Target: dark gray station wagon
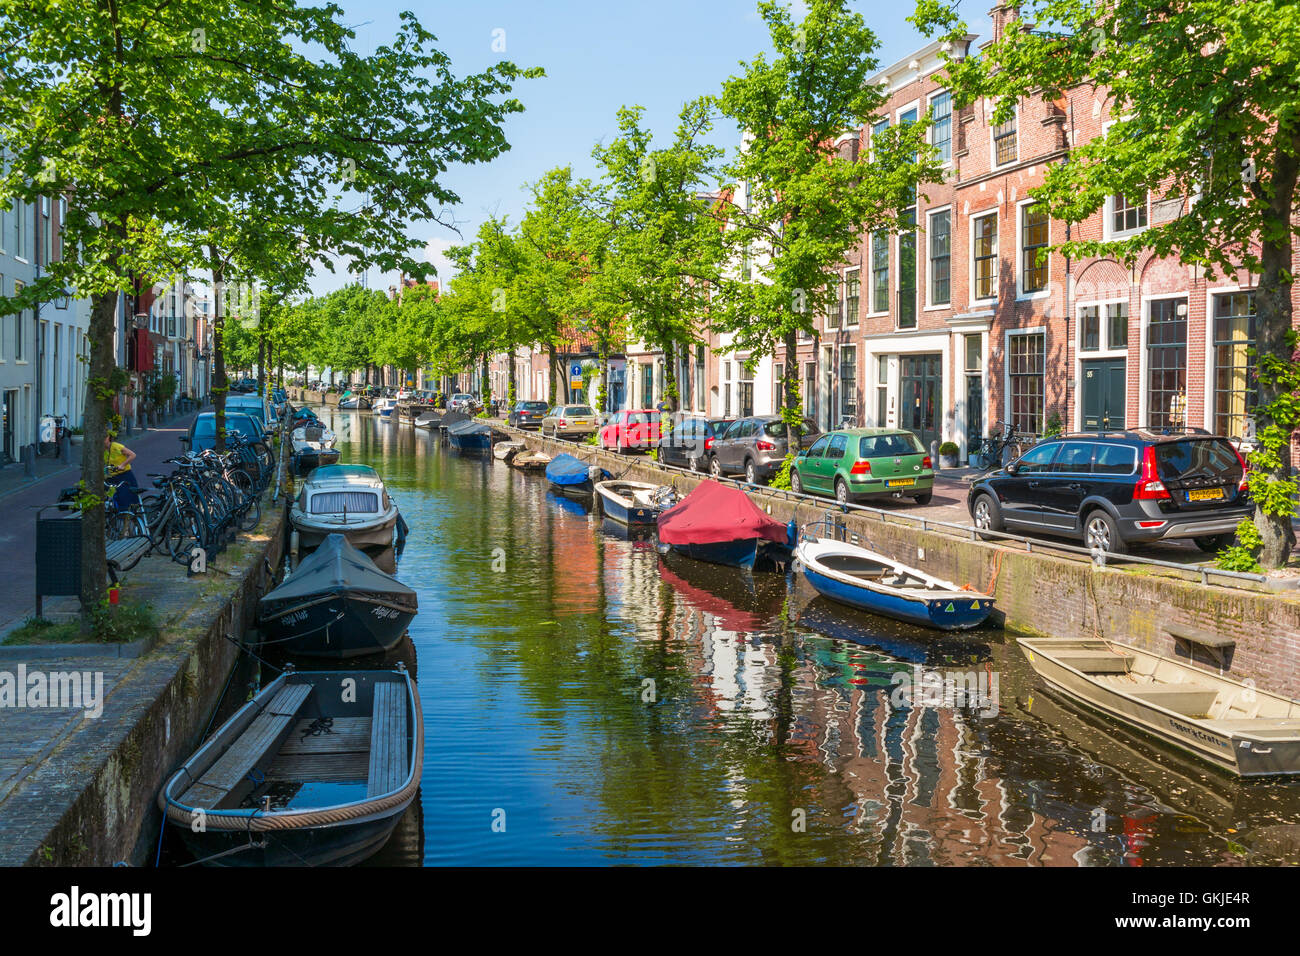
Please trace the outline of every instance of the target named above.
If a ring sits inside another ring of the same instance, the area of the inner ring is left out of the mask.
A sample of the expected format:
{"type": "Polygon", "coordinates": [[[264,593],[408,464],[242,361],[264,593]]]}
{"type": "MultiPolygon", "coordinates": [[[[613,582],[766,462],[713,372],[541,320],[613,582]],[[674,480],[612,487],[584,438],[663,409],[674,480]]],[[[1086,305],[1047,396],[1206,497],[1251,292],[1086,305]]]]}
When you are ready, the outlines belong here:
{"type": "Polygon", "coordinates": [[[1129,544],[1190,537],[1201,550],[1212,554],[1231,544],[1237,523],[1254,513],[1245,485],[1246,464],[1239,453],[1225,438],[1203,434],[1162,435],[1136,431],[1119,433],[1086,433],[1040,442],[1015,461],[971,484],[967,506],[977,528],[996,531],[1035,532],[1081,539],[1086,547],[1122,554],[1129,544]]]}

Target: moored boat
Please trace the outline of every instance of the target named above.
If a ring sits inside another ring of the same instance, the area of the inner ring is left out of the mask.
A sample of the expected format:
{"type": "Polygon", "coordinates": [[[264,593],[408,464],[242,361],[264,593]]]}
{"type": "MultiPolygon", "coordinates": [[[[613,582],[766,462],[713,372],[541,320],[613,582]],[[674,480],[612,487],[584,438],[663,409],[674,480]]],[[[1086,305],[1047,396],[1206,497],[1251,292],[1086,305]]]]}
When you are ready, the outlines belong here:
{"type": "Polygon", "coordinates": [[[323,465],[330,465],[339,461],[340,453],[334,446],[336,439],[335,433],[316,418],[304,418],[297,423],[290,435],[290,443],[291,455],[298,473],[301,474],[323,465]]]}
{"type": "Polygon", "coordinates": [[[793,523],[787,526],[761,511],[741,489],[705,479],[677,504],[659,515],[657,521],[660,544],[697,560],[754,570],[779,569],[788,565],[792,555],[793,523]]]}
{"type": "Polygon", "coordinates": [[[611,480],[596,483],[594,489],[601,503],[602,509],[607,517],[625,524],[638,524],[653,525],[661,512],[675,503],[675,494],[671,487],[644,482],[611,480]]]}
{"type": "Polygon", "coordinates": [[[494,445],[492,451],[495,459],[508,462],[527,447],[525,443],[521,441],[503,441],[494,445]]]}
{"type": "Polygon", "coordinates": [[[342,533],[354,547],[384,547],[392,545],[399,516],[397,505],[389,496],[382,480],[373,468],[363,465],[334,465],[315,469],[309,474],[291,508],[290,520],[298,539],[298,548],[307,549],[319,545],[330,533],[342,533]]]}
{"type": "Polygon", "coordinates": [[[420,414],[413,423],[415,428],[428,429],[434,429],[440,425],[442,416],[437,410],[429,410],[420,414]]]}
{"type": "Polygon", "coordinates": [[[553,459],[550,455],[543,452],[523,452],[516,455],[508,461],[511,466],[527,472],[544,471],[553,459]]]}
{"type": "Polygon", "coordinates": [[[416,592],[379,569],[365,554],[349,544],[341,534],[329,534],[318,548],[298,565],[288,579],[259,600],[259,626],[268,639],[296,655],[344,658],[386,651],[398,642],[417,611],[416,592]]]}
{"type": "Polygon", "coordinates": [[[161,810],[199,862],[225,866],[293,866],[348,865],[365,859],[381,848],[418,792],[423,762],[423,722],[418,693],[404,666],[395,670],[286,671],[245,704],[170,777],[158,797],[161,810]]]}
{"type": "Polygon", "coordinates": [[[379,398],[372,403],[371,408],[372,413],[387,419],[391,417],[397,404],[396,398],[379,398]]]}
{"type": "Polygon", "coordinates": [[[363,395],[348,392],[341,397],[338,406],[342,410],[367,410],[371,408],[371,402],[369,398],[363,395]]]}
{"type": "Polygon", "coordinates": [[[967,589],[862,547],[826,538],[805,537],[796,548],[796,567],[819,593],[834,601],[884,616],[942,630],[962,630],[980,625],[994,609],[994,599],[988,595],[967,589]]]}
{"type": "Polygon", "coordinates": [[[1300,775],[1300,702],[1256,688],[1251,684],[1209,672],[1190,664],[1129,645],[1098,638],[1019,638],[1018,643],[1033,668],[1049,685],[1077,702],[1201,758],[1222,769],[1241,776],[1300,775]]]}
{"type": "Polygon", "coordinates": [[[491,440],[492,432],[490,427],[485,424],[471,420],[464,420],[448,426],[447,431],[449,443],[455,449],[461,452],[481,452],[490,450],[492,444],[491,440]]]}
{"type": "Polygon", "coordinates": [[[565,453],[554,457],[546,466],[546,477],[555,490],[570,494],[592,494],[595,482],[610,477],[609,473],[603,469],[565,453]]]}

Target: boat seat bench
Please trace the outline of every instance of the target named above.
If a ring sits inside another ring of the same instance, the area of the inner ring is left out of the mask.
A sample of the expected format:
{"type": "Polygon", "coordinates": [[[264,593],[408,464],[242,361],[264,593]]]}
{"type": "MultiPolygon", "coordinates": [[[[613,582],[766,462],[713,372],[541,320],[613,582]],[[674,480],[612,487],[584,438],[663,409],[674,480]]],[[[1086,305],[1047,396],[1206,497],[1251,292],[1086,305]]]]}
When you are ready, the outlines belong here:
{"type": "Polygon", "coordinates": [[[407,693],[405,684],[393,681],[383,681],[375,683],[371,731],[370,756],[367,780],[367,797],[375,797],[400,789],[407,776],[407,693]]]}
{"type": "Polygon", "coordinates": [[[312,691],[312,684],[287,684],[254,719],[233,744],[211,765],[198,782],[179,798],[181,803],[195,808],[214,809],[229,798],[238,799],[253,786],[247,775],[264,756],[274,755],[295,722],[297,713],[312,691]]]}
{"type": "Polygon", "coordinates": [[[1130,695],[1146,702],[1189,716],[1203,715],[1207,713],[1218,697],[1220,692],[1216,689],[1174,684],[1173,685],[1155,686],[1129,691],[1130,695]]]}
{"type": "Polygon", "coordinates": [[[1112,653],[1108,651],[1064,650],[1052,652],[1052,655],[1062,663],[1075,668],[1084,673],[1128,673],[1135,661],[1134,655],[1112,653]]]}

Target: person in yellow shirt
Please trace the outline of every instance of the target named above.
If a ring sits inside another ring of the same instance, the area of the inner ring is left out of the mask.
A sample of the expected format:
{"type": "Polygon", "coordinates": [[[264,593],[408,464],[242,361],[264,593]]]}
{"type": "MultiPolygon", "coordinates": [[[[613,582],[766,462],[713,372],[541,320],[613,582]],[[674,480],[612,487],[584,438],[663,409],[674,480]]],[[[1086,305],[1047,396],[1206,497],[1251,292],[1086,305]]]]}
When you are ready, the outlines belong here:
{"type": "Polygon", "coordinates": [[[112,433],[105,436],[106,466],[106,484],[115,489],[113,499],[116,506],[120,509],[129,507],[138,501],[138,482],[133,473],[131,463],[137,457],[135,453],[121,444],[113,441],[112,433]]]}

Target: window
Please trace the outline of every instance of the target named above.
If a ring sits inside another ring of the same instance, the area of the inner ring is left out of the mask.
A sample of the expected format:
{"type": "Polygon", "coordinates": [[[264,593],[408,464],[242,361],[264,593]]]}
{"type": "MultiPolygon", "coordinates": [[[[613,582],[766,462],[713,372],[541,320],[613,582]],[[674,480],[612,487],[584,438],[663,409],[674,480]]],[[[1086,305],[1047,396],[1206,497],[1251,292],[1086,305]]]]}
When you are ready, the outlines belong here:
{"type": "Polygon", "coordinates": [[[784,364],[774,364],[774,384],[773,393],[775,397],[775,406],[779,409],[784,407],[785,403],[784,364]]]}
{"type": "Polygon", "coordinates": [[[997,293],[997,213],[990,213],[974,219],[974,272],[975,280],[974,299],[988,299],[995,298],[997,293]]]}
{"type": "Polygon", "coordinates": [[[1080,351],[1096,351],[1100,349],[1100,311],[1097,305],[1083,307],[1080,311],[1080,351]]]}
{"type": "Polygon", "coordinates": [[[871,308],[874,313],[888,312],[889,274],[889,250],[888,233],[884,230],[878,230],[872,236],[872,297],[871,308]]]}
{"type": "Polygon", "coordinates": [[[838,329],[840,325],[840,314],[842,307],[842,301],[837,299],[827,304],[825,316],[825,329],[829,331],[838,329]]]}
{"type": "MultiPolygon", "coordinates": [[[[911,329],[917,327],[917,234],[913,227],[900,233],[898,241],[899,261],[899,280],[897,326],[901,329],[911,329]]],[[[902,217],[907,225],[915,225],[915,207],[905,211],[902,217]]]]}
{"type": "Polygon", "coordinates": [[[951,93],[942,91],[930,100],[932,114],[931,127],[931,143],[938,151],[940,163],[948,163],[951,159],[952,121],[952,108],[951,93]]]}
{"type": "Polygon", "coordinates": [[[1039,252],[1047,247],[1049,240],[1049,222],[1047,209],[1044,203],[1032,203],[1022,207],[1022,226],[1021,230],[1022,252],[1022,293],[1029,294],[1046,289],[1048,280],[1048,263],[1045,255],[1040,261],[1039,252]]]}
{"type": "Polygon", "coordinates": [[[993,166],[1002,166],[1016,161],[1017,155],[1017,141],[1016,118],[1014,114],[1007,122],[996,125],[992,128],[994,159],[993,166]]]}
{"type": "Polygon", "coordinates": [[[1066,442],[1062,447],[1061,452],[1057,457],[1054,464],[1053,471],[1057,472],[1075,474],[1086,474],[1091,472],[1092,462],[1095,446],[1088,442],[1066,442]]]}
{"type": "Polygon", "coordinates": [[[859,324],[860,310],[860,273],[857,269],[845,273],[845,303],[846,309],[845,324],[849,326],[855,326],[859,324]]]}
{"type": "Polygon", "coordinates": [[[1250,353],[1254,347],[1257,329],[1255,293],[1251,291],[1214,296],[1213,326],[1214,342],[1214,412],[1213,429],[1216,434],[1241,437],[1247,434],[1252,423],[1250,414],[1257,403],[1255,363],[1250,353]]]}
{"type": "Polygon", "coordinates": [[[1045,369],[1045,335],[1041,333],[1011,335],[1008,345],[1008,372],[1010,383],[1010,423],[1014,431],[1037,434],[1043,430],[1044,415],[1045,369]]]}
{"type": "Polygon", "coordinates": [[[841,416],[855,423],[857,419],[856,388],[856,346],[842,346],[840,352],[840,380],[841,416]]]}
{"type": "Polygon", "coordinates": [[[1110,349],[1126,349],[1128,342],[1128,322],[1127,303],[1110,303],[1106,307],[1108,330],[1108,344],[1110,349]]]}
{"type": "Polygon", "coordinates": [[[832,436],[830,441],[825,451],[824,457],[835,460],[843,458],[848,442],[848,437],[841,433],[832,436]]]}
{"type": "Polygon", "coordinates": [[[1186,423],[1187,307],[1186,298],[1154,300],[1149,305],[1148,348],[1148,425],[1153,429],[1182,429],[1186,423]]]}
{"type": "Polygon", "coordinates": [[[830,435],[824,435],[815,441],[808,451],[806,458],[820,458],[827,445],[829,444],[830,439],[830,435]]]}
{"type": "Polygon", "coordinates": [[[641,366],[642,376],[642,394],[641,401],[644,406],[652,406],[654,403],[654,366],[648,363],[641,366]]]}
{"type": "Polygon", "coordinates": [[[732,389],[731,385],[732,371],[732,363],[726,360],[723,364],[722,389],[724,398],[723,417],[729,419],[732,415],[732,389]]]}
{"type": "Polygon", "coordinates": [[[804,392],[803,397],[804,413],[807,417],[815,418],[816,408],[816,362],[809,362],[804,365],[805,373],[804,392]]]}
{"type": "Polygon", "coordinates": [[[15,198],[12,204],[14,228],[13,241],[13,254],[19,258],[29,259],[28,246],[30,226],[27,222],[27,204],[23,200],[15,198]]]}
{"type": "Polygon", "coordinates": [[[1061,442],[1049,442],[1034,447],[1019,458],[1016,463],[1017,474],[1045,473],[1052,469],[1053,460],[1061,447],[1061,442]]]}
{"type": "Polygon", "coordinates": [[[1145,194],[1140,202],[1136,203],[1130,202],[1123,194],[1117,194],[1112,197],[1112,206],[1111,227],[1113,233],[1120,233],[1138,230],[1147,226],[1147,207],[1145,194]]]}
{"type": "Polygon", "coordinates": [[[1107,444],[1102,444],[1097,446],[1096,456],[1092,468],[1092,473],[1108,475],[1126,475],[1134,473],[1137,467],[1137,449],[1131,446],[1107,444]]]}
{"type": "Polygon", "coordinates": [[[964,367],[966,384],[966,434],[969,442],[983,434],[983,388],[982,333],[964,335],[965,355],[964,367]]]}
{"type": "Polygon", "coordinates": [[[951,210],[944,210],[930,216],[928,233],[929,237],[929,297],[931,305],[948,305],[951,300],[951,210]]]}
{"type": "Polygon", "coordinates": [[[873,159],[878,157],[875,152],[876,146],[875,146],[877,138],[882,135],[889,127],[889,120],[885,119],[876,123],[872,127],[872,133],[871,146],[873,159]]]}
{"type": "MultiPolygon", "coordinates": [[[[26,310],[14,313],[14,345],[13,352],[15,361],[20,362],[24,360],[24,329],[26,317],[26,310]]],[[[25,283],[14,281],[14,293],[16,297],[25,287],[25,283]]]]}
{"type": "Polygon", "coordinates": [[[754,412],[754,394],[753,371],[752,367],[748,361],[737,362],[738,378],[738,414],[742,416],[752,416],[754,412]]]}
{"type": "Polygon", "coordinates": [[[858,457],[868,459],[899,456],[924,453],[924,448],[913,433],[900,433],[875,436],[860,437],[859,442],[858,457]]]}

